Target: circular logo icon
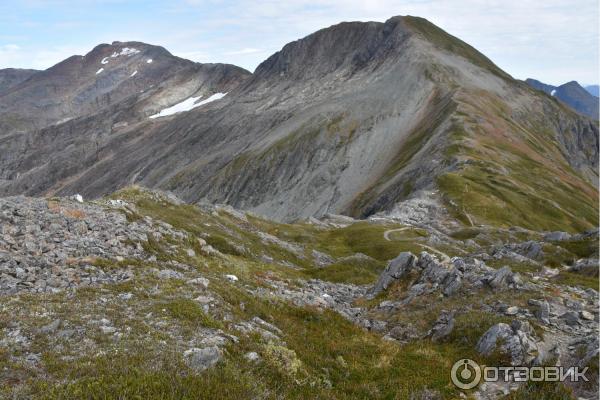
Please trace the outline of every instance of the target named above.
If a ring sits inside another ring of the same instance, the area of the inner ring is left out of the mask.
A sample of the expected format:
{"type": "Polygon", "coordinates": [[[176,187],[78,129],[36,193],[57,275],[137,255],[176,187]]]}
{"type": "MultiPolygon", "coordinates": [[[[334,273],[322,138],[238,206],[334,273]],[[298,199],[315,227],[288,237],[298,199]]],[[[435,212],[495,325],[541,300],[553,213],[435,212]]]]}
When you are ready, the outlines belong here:
{"type": "Polygon", "coordinates": [[[470,359],[461,359],[454,364],[451,370],[451,379],[454,385],[459,388],[465,390],[472,389],[477,386],[481,379],[482,375],[480,366],[474,361],[470,359]]]}

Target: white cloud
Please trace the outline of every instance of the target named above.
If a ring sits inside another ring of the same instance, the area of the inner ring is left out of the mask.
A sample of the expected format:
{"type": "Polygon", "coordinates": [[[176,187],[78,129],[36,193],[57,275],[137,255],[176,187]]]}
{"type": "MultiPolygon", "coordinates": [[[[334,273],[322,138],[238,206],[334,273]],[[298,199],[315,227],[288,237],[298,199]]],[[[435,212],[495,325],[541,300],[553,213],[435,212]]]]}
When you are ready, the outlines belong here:
{"type": "Polygon", "coordinates": [[[223,53],[226,55],[240,55],[258,53],[263,52],[265,51],[260,49],[254,48],[243,48],[243,49],[235,51],[231,51],[223,53]]]}
{"type": "Polygon", "coordinates": [[[8,45],[0,46],[0,68],[23,68],[46,69],[73,55],[84,54],[91,50],[92,46],[88,47],[60,46],[47,49],[34,49],[22,47],[18,45],[8,45]]]}
{"type": "MultiPolygon", "coordinates": [[[[412,15],[424,17],[477,48],[510,73],[519,78],[533,76],[554,83],[574,79],[585,81],[598,81],[598,0],[368,0],[289,0],[284,2],[271,0],[220,1],[218,13],[210,18],[213,26],[234,30],[235,40],[217,38],[216,46],[225,43],[234,48],[254,48],[259,46],[273,52],[282,47],[286,43],[338,22],[352,20],[368,20],[383,21],[394,15],[412,15]],[[568,71],[571,67],[573,72],[568,79],[562,71],[568,71]]],[[[250,59],[232,51],[225,55],[238,60],[248,63],[250,59]]],[[[204,10],[213,2],[189,0],[187,4],[196,4],[204,10]]],[[[211,51],[215,55],[220,55],[218,51],[211,51]]]]}

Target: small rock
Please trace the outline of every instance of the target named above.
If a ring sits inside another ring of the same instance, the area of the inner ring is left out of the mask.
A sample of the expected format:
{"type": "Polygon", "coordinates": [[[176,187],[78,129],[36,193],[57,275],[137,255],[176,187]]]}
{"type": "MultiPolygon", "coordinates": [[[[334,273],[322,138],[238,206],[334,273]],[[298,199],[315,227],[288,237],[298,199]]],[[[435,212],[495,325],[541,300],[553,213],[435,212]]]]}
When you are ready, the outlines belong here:
{"type": "Polygon", "coordinates": [[[255,352],[249,352],[244,355],[244,357],[245,359],[251,362],[256,362],[260,360],[260,356],[255,352]]]}
{"type": "Polygon", "coordinates": [[[594,320],[594,316],[593,314],[585,310],[580,312],[580,315],[582,319],[592,321],[594,320]]]}
{"type": "Polygon", "coordinates": [[[169,269],[165,269],[163,270],[159,270],[155,275],[160,279],[182,279],[183,275],[180,273],[176,271],[169,269]]]}
{"type": "Polygon", "coordinates": [[[199,277],[200,278],[195,278],[188,281],[187,280],[187,284],[201,287],[203,289],[207,289],[209,285],[209,281],[207,278],[199,277]]]}
{"type": "Polygon", "coordinates": [[[116,332],[116,328],[111,326],[106,326],[104,325],[100,327],[100,330],[105,334],[109,334],[114,333],[116,332]]]}
{"type": "Polygon", "coordinates": [[[431,337],[433,342],[440,342],[449,335],[452,331],[454,327],[455,319],[454,321],[455,312],[443,310],[430,331],[429,334],[431,337]]]}
{"type": "Polygon", "coordinates": [[[519,308],[515,306],[511,306],[506,309],[505,314],[510,316],[518,314],[519,310],[519,308]]]}
{"type": "Polygon", "coordinates": [[[572,236],[566,232],[558,231],[548,233],[544,236],[544,240],[547,241],[560,241],[569,240],[572,236]]]}
{"type": "Polygon", "coordinates": [[[195,251],[192,249],[187,249],[186,252],[189,258],[190,257],[195,257],[196,255],[195,251]]]}
{"type": "Polygon", "coordinates": [[[568,311],[560,316],[561,319],[564,319],[567,325],[572,326],[579,325],[579,315],[577,312],[573,311],[568,311]]]}
{"type": "Polygon", "coordinates": [[[191,368],[199,372],[203,371],[217,364],[222,356],[221,350],[216,346],[212,346],[204,348],[193,348],[186,350],[183,354],[186,364],[191,368]]]}
{"type": "Polygon", "coordinates": [[[199,302],[201,304],[207,304],[211,303],[214,299],[212,297],[206,296],[197,296],[199,297],[195,298],[195,301],[199,302]]]}
{"type": "Polygon", "coordinates": [[[53,333],[60,327],[61,321],[60,319],[56,319],[49,324],[44,326],[40,328],[40,333],[46,334],[53,333]]]}

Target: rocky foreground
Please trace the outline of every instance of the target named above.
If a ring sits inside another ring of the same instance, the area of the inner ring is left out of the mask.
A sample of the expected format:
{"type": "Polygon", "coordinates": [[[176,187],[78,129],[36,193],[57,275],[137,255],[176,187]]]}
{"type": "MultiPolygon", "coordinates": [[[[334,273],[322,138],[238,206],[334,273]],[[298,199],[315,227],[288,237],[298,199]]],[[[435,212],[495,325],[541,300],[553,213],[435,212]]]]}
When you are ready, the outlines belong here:
{"type": "Polygon", "coordinates": [[[563,232],[534,232],[519,228],[501,229],[482,226],[444,232],[444,224],[415,226],[382,216],[365,222],[334,215],[295,224],[276,224],[227,207],[183,205],[171,195],[132,188],[122,191],[107,199],[84,203],[79,197],[50,199],[13,197],[0,200],[0,398],[396,398],[429,399],[469,396],[476,398],[595,398],[598,388],[598,230],[574,235],[563,232]],[[590,382],[574,384],[484,384],[463,393],[450,383],[450,369],[455,361],[467,357],[486,365],[555,365],[589,367],[590,382]]]}

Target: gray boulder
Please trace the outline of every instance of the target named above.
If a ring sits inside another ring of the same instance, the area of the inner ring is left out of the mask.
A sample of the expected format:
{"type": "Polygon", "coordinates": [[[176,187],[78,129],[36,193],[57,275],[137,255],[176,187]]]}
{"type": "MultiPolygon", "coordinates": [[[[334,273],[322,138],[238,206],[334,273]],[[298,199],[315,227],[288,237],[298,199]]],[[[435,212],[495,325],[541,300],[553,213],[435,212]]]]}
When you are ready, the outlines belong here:
{"type": "Polygon", "coordinates": [[[428,334],[431,338],[433,342],[439,342],[446,338],[452,331],[454,327],[455,322],[454,318],[455,314],[455,311],[449,311],[443,310],[431,329],[428,334]]]}
{"type": "Polygon", "coordinates": [[[544,300],[530,299],[527,303],[531,305],[537,307],[534,314],[539,320],[545,324],[549,324],[550,323],[549,319],[550,315],[550,306],[548,302],[544,300]]]}
{"type": "Polygon", "coordinates": [[[498,323],[490,328],[479,340],[477,344],[476,349],[479,353],[488,356],[497,351],[504,353],[510,356],[512,365],[521,365],[528,364],[536,358],[538,352],[536,343],[531,336],[531,329],[519,323],[513,323],[513,326],[503,323],[498,323]],[[524,329],[530,332],[525,332],[520,329],[524,329]]]}
{"type": "Polygon", "coordinates": [[[187,365],[198,372],[201,372],[217,364],[222,357],[222,353],[220,349],[216,346],[212,346],[204,348],[192,348],[184,352],[184,359],[187,365]]]}
{"type": "Polygon", "coordinates": [[[446,296],[450,296],[454,294],[459,290],[462,285],[462,280],[461,276],[459,272],[453,269],[447,276],[443,283],[444,287],[442,293],[446,296]]]}
{"type": "Polygon", "coordinates": [[[492,288],[496,289],[500,289],[509,287],[509,285],[516,283],[515,274],[513,274],[509,266],[504,266],[496,271],[491,277],[489,277],[487,282],[492,288]]]}
{"type": "Polygon", "coordinates": [[[406,275],[415,265],[416,258],[411,252],[402,252],[399,256],[391,260],[381,274],[376,284],[368,292],[369,296],[373,297],[385,290],[395,281],[406,275]]]}
{"type": "Polygon", "coordinates": [[[384,339],[392,339],[397,341],[401,343],[408,343],[415,340],[420,339],[421,335],[417,329],[413,325],[409,323],[404,323],[406,324],[397,325],[390,330],[388,334],[384,336],[384,339]]]}
{"type": "Polygon", "coordinates": [[[575,311],[568,311],[566,312],[560,316],[560,319],[563,319],[567,325],[571,326],[575,326],[580,324],[580,322],[579,313],[575,311]]]}
{"type": "Polygon", "coordinates": [[[560,231],[553,231],[555,232],[550,232],[545,235],[544,236],[544,240],[547,241],[561,241],[568,240],[572,237],[569,233],[560,231]]]}
{"type": "Polygon", "coordinates": [[[315,264],[319,267],[325,267],[329,265],[334,263],[334,259],[330,256],[329,255],[314,249],[312,251],[312,256],[315,264]]]}

